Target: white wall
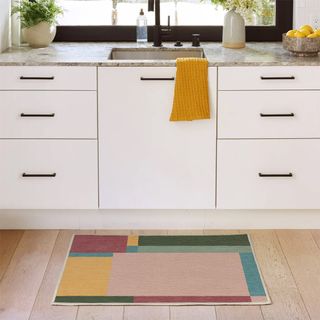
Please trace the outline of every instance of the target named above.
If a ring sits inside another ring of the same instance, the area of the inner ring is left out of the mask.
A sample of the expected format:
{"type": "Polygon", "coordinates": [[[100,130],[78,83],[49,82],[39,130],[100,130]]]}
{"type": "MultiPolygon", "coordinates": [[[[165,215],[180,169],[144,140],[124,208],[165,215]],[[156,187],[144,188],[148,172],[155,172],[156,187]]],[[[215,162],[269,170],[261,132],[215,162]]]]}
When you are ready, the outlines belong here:
{"type": "Polygon", "coordinates": [[[305,24],[310,24],[317,28],[320,28],[320,0],[294,0],[294,28],[297,28],[305,24]]]}
{"type": "Polygon", "coordinates": [[[6,49],[9,45],[9,6],[10,0],[0,0],[0,52],[1,52],[6,49]]]}

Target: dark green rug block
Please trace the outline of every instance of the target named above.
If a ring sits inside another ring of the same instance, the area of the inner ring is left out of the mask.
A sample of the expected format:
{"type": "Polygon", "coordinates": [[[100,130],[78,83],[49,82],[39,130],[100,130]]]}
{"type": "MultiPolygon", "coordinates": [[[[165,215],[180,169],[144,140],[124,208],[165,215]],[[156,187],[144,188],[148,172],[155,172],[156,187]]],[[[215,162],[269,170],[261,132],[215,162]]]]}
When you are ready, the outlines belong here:
{"type": "Polygon", "coordinates": [[[247,234],[244,235],[215,235],[217,236],[211,235],[189,236],[139,236],[139,246],[251,246],[247,234]]]}

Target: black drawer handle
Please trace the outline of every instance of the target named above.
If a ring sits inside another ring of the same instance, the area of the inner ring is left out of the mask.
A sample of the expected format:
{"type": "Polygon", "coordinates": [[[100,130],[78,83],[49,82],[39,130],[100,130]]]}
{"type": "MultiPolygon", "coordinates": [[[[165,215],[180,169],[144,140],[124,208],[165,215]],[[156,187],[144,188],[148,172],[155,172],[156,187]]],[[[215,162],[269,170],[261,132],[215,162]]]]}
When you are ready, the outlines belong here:
{"type": "Polygon", "coordinates": [[[54,80],[54,76],[42,77],[32,77],[20,76],[20,80],[54,80]]]}
{"type": "Polygon", "coordinates": [[[43,114],[31,114],[21,113],[20,116],[23,117],[55,117],[55,113],[43,114]]]}
{"type": "Polygon", "coordinates": [[[292,173],[282,174],[267,174],[259,173],[259,177],[293,177],[293,174],[292,173]]]}
{"type": "Polygon", "coordinates": [[[261,76],[260,79],[263,80],[295,80],[295,76],[278,77],[271,77],[261,76]]]}
{"type": "Polygon", "coordinates": [[[56,177],[56,173],[46,174],[32,174],[24,173],[23,172],[22,177],[53,177],[51,178],[56,177]]]}
{"type": "Polygon", "coordinates": [[[140,77],[140,80],[143,81],[172,81],[176,79],[173,77],[156,78],[150,77],[150,78],[148,77],[140,77]]]}
{"type": "Polygon", "coordinates": [[[282,114],[268,114],[260,113],[260,116],[263,117],[294,117],[295,115],[294,113],[282,114]]]}

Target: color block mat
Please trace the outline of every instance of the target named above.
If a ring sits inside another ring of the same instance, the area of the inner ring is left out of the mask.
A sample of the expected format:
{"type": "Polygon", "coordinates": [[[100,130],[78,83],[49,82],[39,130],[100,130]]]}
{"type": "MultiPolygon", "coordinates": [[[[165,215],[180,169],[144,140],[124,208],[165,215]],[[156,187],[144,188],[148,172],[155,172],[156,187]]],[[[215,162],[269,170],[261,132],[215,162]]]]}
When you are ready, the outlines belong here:
{"type": "Polygon", "coordinates": [[[255,259],[248,235],[230,235],[170,236],[119,236],[75,235],[72,241],[70,249],[53,302],[54,305],[89,305],[93,304],[104,305],[187,305],[248,304],[268,304],[270,301],[255,259]]]}

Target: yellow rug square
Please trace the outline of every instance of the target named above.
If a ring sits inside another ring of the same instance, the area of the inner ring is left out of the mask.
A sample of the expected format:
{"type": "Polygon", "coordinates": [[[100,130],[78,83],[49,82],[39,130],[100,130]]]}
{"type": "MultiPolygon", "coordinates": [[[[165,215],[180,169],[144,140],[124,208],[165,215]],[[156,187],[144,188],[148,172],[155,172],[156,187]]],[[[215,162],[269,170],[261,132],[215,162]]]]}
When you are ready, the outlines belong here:
{"type": "Polygon", "coordinates": [[[107,294],[107,288],[112,262],[112,257],[68,257],[57,295],[60,296],[101,296],[107,294]]]}
{"type": "Polygon", "coordinates": [[[128,238],[127,242],[127,246],[138,246],[139,236],[135,235],[129,235],[128,238]]]}

